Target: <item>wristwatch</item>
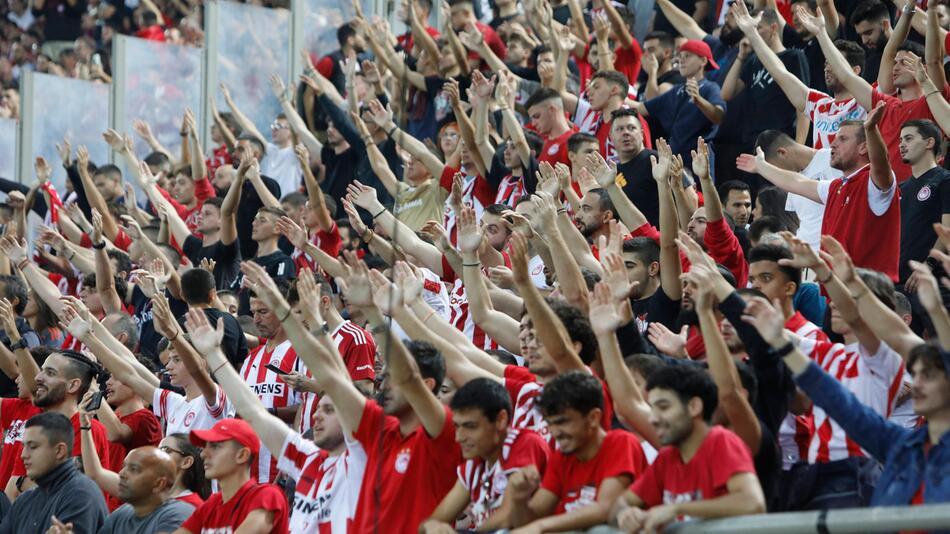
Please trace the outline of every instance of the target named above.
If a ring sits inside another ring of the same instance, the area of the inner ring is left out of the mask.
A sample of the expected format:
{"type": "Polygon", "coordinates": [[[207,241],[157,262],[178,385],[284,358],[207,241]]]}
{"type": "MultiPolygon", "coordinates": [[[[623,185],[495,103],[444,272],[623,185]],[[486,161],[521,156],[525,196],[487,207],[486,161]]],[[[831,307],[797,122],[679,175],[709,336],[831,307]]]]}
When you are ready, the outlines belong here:
{"type": "Polygon", "coordinates": [[[25,339],[21,337],[18,342],[12,343],[11,342],[10,349],[14,351],[20,349],[24,349],[28,348],[27,343],[25,339]]]}

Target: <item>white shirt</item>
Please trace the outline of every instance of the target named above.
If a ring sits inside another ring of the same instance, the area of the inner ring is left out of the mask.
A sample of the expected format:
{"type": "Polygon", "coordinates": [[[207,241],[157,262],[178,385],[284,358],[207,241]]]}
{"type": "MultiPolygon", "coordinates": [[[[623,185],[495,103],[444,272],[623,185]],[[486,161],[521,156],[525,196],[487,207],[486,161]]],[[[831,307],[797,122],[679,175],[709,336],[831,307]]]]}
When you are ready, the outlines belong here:
{"type": "Polygon", "coordinates": [[[211,428],[217,421],[233,416],[234,410],[230,402],[226,397],[222,388],[216,386],[216,401],[214,406],[208,404],[202,394],[188,401],[184,396],[171,391],[159,388],[155,389],[152,401],[152,409],[156,416],[160,418],[165,426],[164,436],[179,433],[188,434],[192,429],[202,430],[211,428]]]}
{"type": "MultiPolygon", "coordinates": [[[[820,247],[820,235],[824,212],[824,206],[800,195],[788,193],[785,209],[789,211],[793,211],[798,215],[800,223],[796,237],[807,243],[817,251],[820,247]]],[[[841,176],[841,171],[830,166],[831,150],[830,148],[817,151],[811,161],[800,173],[809,178],[821,182],[830,181],[841,176]]]]}
{"type": "Polygon", "coordinates": [[[280,198],[299,190],[303,175],[299,165],[292,144],[286,148],[281,148],[271,143],[267,143],[265,155],[261,164],[261,173],[277,181],[281,189],[280,198]]]}

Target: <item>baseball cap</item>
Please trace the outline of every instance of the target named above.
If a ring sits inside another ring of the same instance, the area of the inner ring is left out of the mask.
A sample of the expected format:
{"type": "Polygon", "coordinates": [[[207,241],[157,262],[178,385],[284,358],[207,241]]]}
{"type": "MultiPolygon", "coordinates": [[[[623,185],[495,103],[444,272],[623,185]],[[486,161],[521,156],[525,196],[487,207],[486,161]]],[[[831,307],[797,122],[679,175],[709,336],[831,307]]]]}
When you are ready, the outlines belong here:
{"type": "Polygon", "coordinates": [[[229,418],[218,421],[211,429],[203,430],[192,430],[189,435],[189,439],[192,444],[199,447],[205,447],[207,443],[219,442],[233,440],[250,449],[255,456],[259,453],[260,447],[260,441],[249,423],[239,419],[229,418]]]}
{"type": "Polygon", "coordinates": [[[717,70],[720,68],[713,58],[711,50],[708,44],[701,40],[688,40],[680,46],[680,51],[688,52],[707,59],[708,61],[706,68],[708,70],[717,70]]]}

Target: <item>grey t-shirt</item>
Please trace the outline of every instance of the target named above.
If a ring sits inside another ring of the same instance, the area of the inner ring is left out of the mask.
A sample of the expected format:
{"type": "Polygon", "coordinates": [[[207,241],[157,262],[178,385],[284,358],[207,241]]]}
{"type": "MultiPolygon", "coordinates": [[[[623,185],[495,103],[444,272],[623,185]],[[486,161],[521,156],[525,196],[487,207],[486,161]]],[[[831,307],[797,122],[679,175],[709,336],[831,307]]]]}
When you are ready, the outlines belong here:
{"type": "Polygon", "coordinates": [[[162,504],[150,514],[144,517],[137,517],[131,505],[125,504],[110,514],[101,528],[98,534],[144,534],[171,533],[178,529],[181,525],[194,512],[194,507],[187,503],[172,499],[162,504]]]}

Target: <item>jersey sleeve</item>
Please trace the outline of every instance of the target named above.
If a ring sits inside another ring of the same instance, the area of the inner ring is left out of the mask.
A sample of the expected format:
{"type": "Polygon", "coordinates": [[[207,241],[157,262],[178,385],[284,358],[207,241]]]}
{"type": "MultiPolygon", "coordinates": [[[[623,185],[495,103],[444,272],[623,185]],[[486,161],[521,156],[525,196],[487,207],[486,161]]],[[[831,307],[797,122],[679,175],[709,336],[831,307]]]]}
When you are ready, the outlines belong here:
{"type": "Polygon", "coordinates": [[[739,437],[730,431],[724,429],[717,433],[719,442],[711,450],[717,451],[714,460],[709,463],[714,487],[725,487],[728,482],[734,475],[742,473],[756,473],[749,449],[739,437]]]}
{"type": "Polygon", "coordinates": [[[299,481],[302,474],[306,466],[320,453],[320,449],[311,441],[303,438],[302,435],[296,432],[288,432],[278,459],[277,467],[280,471],[285,473],[295,481],[299,481]]]}
{"type": "Polygon", "coordinates": [[[625,475],[634,479],[646,470],[647,463],[642,448],[634,435],[622,430],[610,432],[602,444],[603,450],[598,454],[604,454],[604,458],[613,459],[608,463],[608,467],[603,473],[603,478],[619,477],[625,475]]]}
{"type": "Polygon", "coordinates": [[[538,472],[543,476],[546,471],[550,451],[545,441],[537,433],[522,429],[521,428],[519,437],[512,446],[511,451],[506,462],[506,471],[511,471],[533,465],[537,468],[538,472]]]}
{"type": "Polygon", "coordinates": [[[654,463],[650,465],[644,470],[640,476],[636,478],[630,488],[631,491],[644,502],[644,508],[649,508],[658,505],[662,503],[663,487],[661,483],[663,475],[662,469],[665,464],[662,452],[654,463]]]}
{"type": "Polygon", "coordinates": [[[131,449],[149,445],[156,446],[161,441],[162,437],[161,425],[155,415],[150,411],[144,409],[131,413],[120,421],[131,429],[132,434],[127,447],[131,449]]]}
{"type": "Polygon", "coordinates": [[[376,350],[376,344],[367,332],[367,338],[361,343],[354,343],[347,352],[344,363],[350,376],[353,381],[364,380],[375,380],[376,376],[374,367],[376,350]]]}
{"type": "Polygon", "coordinates": [[[364,405],[358,427],[354,432],[354,438],[363,445],[367,451],[371,450],[375,442],[382,439],[382,435],[378,430],[383,427],[385,420],[385,416],[383,410],[375,401],[367,400],[364,405]]]}
{"type": "Polygon", "coordinates": [[[868,177],[867,191],[868,189],[868,203],[871,210],[874,215],[879,217],[884,215],[890,207],[897,193],[897,180],[892,170],[891,173],[892,181],[890,187],[886,190],[880,190],[874,182],[868,177]]]}
{"type": "Polygon", "coordinates": [[[224,417],[228,401],[222,388],[216,385],[216,396],[214,405],[210,404],[205,399],[205,407],[211,416],[216,419],[224,417]]]}

